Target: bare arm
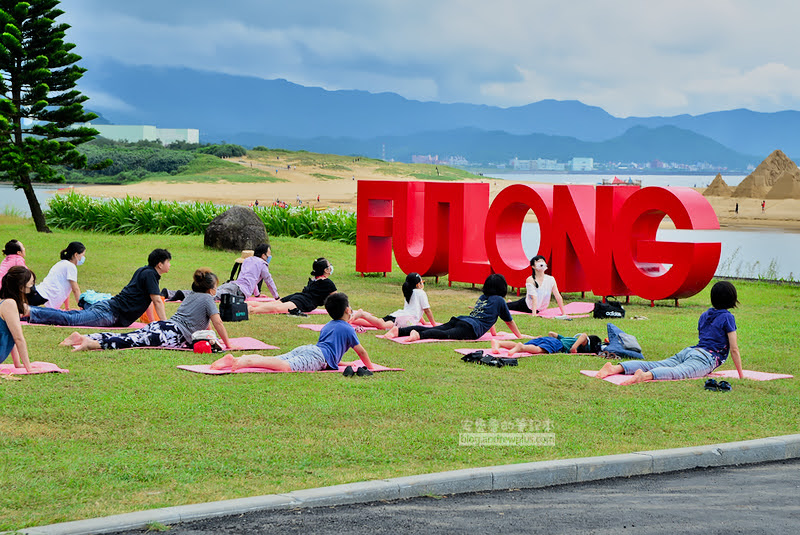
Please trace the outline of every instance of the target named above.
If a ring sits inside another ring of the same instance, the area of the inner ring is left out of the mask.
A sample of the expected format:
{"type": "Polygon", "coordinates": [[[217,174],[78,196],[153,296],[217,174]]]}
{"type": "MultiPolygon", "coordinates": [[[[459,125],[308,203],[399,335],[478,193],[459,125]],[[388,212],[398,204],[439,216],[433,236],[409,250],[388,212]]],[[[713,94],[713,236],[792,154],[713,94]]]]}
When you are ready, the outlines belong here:
{"type": "Polygon", "coordinates": [[[165,309],[164,302],[160,294],[151,294],[151,300],[153,304],[155,311],[157,315],[157,319],[162,320],[168,320],[167,315],[165,309]]]}
{"type": "Polygon", "coordinates": [[[509,321],[511,322],[506,322],[507,325],[512,332],[515,336],[517,338],[522,338],[524,337],[520,331],[519,330],[514,320],[509,321]]]}
{"type": "Polygon", "coordinates": [[[588,335],[585,333],[581,333],[577,338],[576,342],[572,345],[570,349],[570,353],[577,353],[579,347],[587,343],[588,341],[588,335]]]}
{"type": "Polygon", "coordinates": [[[557,284],[554,280],[552,292],[560,309],[561,315],[565,315],[565,312],[563,299],[558,289],[557,284]]]}
{"type": "Polygon", "coordinates": [[[215,314],[210,317],[211,323],[217,333],[222,340],[225,345],[227,349],[235,349],[230,341],[224,324],[221,319],[220,314],[215,314]]]}
{"type": "Polygon", "coordinates": [[[13,300],[9,299],[2,304],[0,311],[0,315],[6,323],[16,345],[12,349],[11,354],[13,363],[16,368],[24,367],[29,372],[33,371],[29,358],[26,340],[25,340],[20,322],[19,315],[16,304],[13,300]]]}
{"type": "Polygon", "coordinates": [[[367,368],[367,369],[371,370],[375,369],[370,359],[366,349],[360,344],[359,344],[353,348],[356,353],[367,368]]]}
{"type": "Polygon", "coordinates": [[[430,308],[425,308],[427,309],[423,309],[423,311],[425,315],[428,319],[431,325],[434,326],[435,322],[434,317],[430,308]]]}
{"type": "Polygon", "coordinates": [[[740,379],[743,378],[743,371],[741,361],[740,352],[738,346],[738,339],[736,331],[728,332],[728,339],[730,347],[730,353],[737,371],[740,379]]]}
{"type": "MultiPolygon", "coordinates": [[[[77,282],[70,280],[69,282],[71,287],[72,293],[75,298],[76,308],[78,308],[78,303],[80,299],[80,295],[81,293],[80,288],[77,282]]],[[[66,300],[66,309],[69,310],[69,295],[66,300]]]]}

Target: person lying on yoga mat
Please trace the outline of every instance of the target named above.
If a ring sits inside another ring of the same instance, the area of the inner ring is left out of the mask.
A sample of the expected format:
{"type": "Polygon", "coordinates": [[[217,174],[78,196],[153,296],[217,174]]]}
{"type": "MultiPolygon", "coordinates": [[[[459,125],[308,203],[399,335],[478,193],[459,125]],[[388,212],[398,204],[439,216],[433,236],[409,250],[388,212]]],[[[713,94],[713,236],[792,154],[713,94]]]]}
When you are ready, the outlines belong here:
{"type": "Polygon", "coordinates": [[[231,354],[227,354],[210,365],[212,369],[229,369],[235,370],[253,367],[285,372],[318,371],[329,369],[337,370],[343,355],[351,348],[355,351],[368,370],[373,370],[373,365],[365,348],[361,345],[353,327],[348,321],[352,312],[346,293],[336,292],[326,297],[324,305],[332,320],[323,326],[317,344],[300,346],[285,354],[277,356],[265,356],[254,354],[235,357],[231,354]]]}
{"type": "Polygon", "coordinates": [[[565,337],[551,330],[546,337],[538,337],[523,343],[511,341],[491,340],[492,353],[499,353],[499,348],[507,348],[509,356],[522,352],[535,354],[548,353],[599,353],[601,349],[601,340],[598,336],[580,332],[572,337],[565,337]]]}
{"type": "Polygon", "coordinates": [[[24,368],[27,372],[31,372],[36,368],[30,363],[27,345],[20,322],[20,315],[26,302],[27,296],[35,282],[35,276],[32,271],[25,267],[19,266],[12,266],[2,278],[2,286],[0,290],[0,364],[10,355],[15,368],[24,368]]]}
{"type": "MultiPolygon", "coordinates": [[[[268,268],[272,257],[271,245],[267,244],[259,244],[253,251],[253,255],[242,260],[240,264],[234,264],[240,268],[236,280],[231,280],[220,285],[217,290],[216,301],[220,301],[221,295],[231,294],[245,299],[252,296],[257,297],[261,296],[260,286],[263,281],[274,298],[279,300],[279,293],[268,268]]],[[[169,301],[181,301],[192,292],[188,290],[171,291],[164,287],[160,293],[169,301]]]]}
{"type": "MultiPolygon", "coordinates": [[[[22,242],[13,238],[7,242],[3,250],[4,257],[0,265],[0,289],[2,286],[2,279],[11,267],[18,266],[27,267],[25,262],[26,250],[22,242]]],[[[44,304],[47,300],[39,294],[35,286],[26,294],[26,304],[30,306],[39,306],[44,304]]]]}
{"type": "Polygon", "coordinates": [[[207,330],[211,324],[228,349],[235,349],[231,344],[214,299],[218,284],[218,277],[207,268],[200,268],[194,272],[192,287],[192,291],[181,304],[177,311],[169,320],[151,322],[146,326],[128,333],[108,332],[83,335],[75,331],[59,345],[76,346],[74,351],[104,349],[124,349],[136,347],[160,347],[179,348],[191,345],[193,332],[207,330]]]}
{"type": "Polygon", "coordinates": [[[38,324],[103,327],[126,327],[137,320],[148,308],[152,302],[159,318],[167,318],[160,291],[159,282],[161,275],[170,271],[171,253],[165,249],[154,249],[148,257],[148,265],[137,269],[129,283],[114,297],[88,305],[82,310],[62,310],[40,307],[25,307],[24,315],[29,323],[38,324]]]}
{"type": "Polygon", "coordinates": [[[413,272],[408,274],[402,288],[405,301],[404,308],[396,311],[382,318],[377,317],[361,309],[354,311],[349,322],[354,325],[365,326],[372,326],[382,330],[389,329],[396,325],[400,327],[406,327],[424,322],[423,315],[427,316],[431,326],[436,324],[424,288],[424,282],[418,273],[413,272]]]}
{"type": "Polygon", "coordinates": [[[595,377],[602,379],[611,375],[624,374],[633,376],[621,384],[626,385],[653,380],[687,379],[703,377],[724,363],[730,353],[739,376],[743,378],[742,366],[736,331],[735,316],[728,310],[736,307],[738,303],[737,292],[733,284],[727,281],[719,281],[712,287],[710,295],[712,307],[701,314],[698,323],[698,344],[684,349],[671,357],[660,361],[647,361],[643,360],[627,361],[618,364],[606,363],[599,371],[595,377]]]}
{"type": "Polygon", "coordinates": [[[516,301],[507,302],[509,310],[536,314],[548,308],[551,300],[551,295],[555,297],[557,303],[560,308],[562,316],[566,314],[563,299],[558,289],[555,278],[544,273],[548,268],[545,258],[541,255],[537,255],[530,259],[530,263],[532,274],[526,280],[526,296],[516,301]]]}
{"type": "Polygon", "coordinates": [[[314,261],[311,274],[313,278],[309,278],[308,283],[301,292],[291,294],[284,297],[279,301],[262,303],[248,303],[249,314],[272,313],[288,313],[292,315],[303,316],[307,313],[324,304],[326,298],[336,290],[336,286],[329,278],[333,272],[333,265],[322,256],[314,261]]]}
{"type": "Polygon", "coordinates": [[[523,337],[511,316],[505,300],[508,288],[505,278],[499,274],[491,274],[486,279],[482,289],[483,293],[478,299],[470,314],[466,316],[451,317],[449,321],[443,325],[430,327],[412,326],[400,328],[396,325],[386,333],[385,337],[392,338],[408,336],[410,341],[425,339],[476,340],[487,332],[496,335],[494,326],[498,318],[502,319],[517,338],[523,337]]]}

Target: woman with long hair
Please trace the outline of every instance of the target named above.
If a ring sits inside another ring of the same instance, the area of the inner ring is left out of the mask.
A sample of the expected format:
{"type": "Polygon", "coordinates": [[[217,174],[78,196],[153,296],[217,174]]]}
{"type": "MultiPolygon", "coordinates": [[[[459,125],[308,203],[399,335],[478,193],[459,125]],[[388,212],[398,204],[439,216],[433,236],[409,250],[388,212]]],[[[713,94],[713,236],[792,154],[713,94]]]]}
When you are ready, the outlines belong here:
{"type": "Polygon", "coordinates": [[[0,288],[0,363],[2,363],[10,354],[15,368],[22,368],[31,373],[34,369],[30,362],[27,345],[20,321],[20,315],[24,314],[27,303],[27,296],[35,282],[35,275],[28,268],[20,266],[12,266],[2,278],[2,288],[0,288]]]}

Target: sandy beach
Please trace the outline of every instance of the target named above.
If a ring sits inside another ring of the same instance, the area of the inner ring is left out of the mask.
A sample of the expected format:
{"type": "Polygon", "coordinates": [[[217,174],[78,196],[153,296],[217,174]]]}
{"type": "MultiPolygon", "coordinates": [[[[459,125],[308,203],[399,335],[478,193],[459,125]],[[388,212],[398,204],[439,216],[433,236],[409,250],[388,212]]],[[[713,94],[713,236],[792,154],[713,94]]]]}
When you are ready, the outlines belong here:
{"type": "MultiPolygon", "coordinates": [[[[322,179],[314,175],[320,173],[318,168],[297,166],[290,169],[243,158],[236,158],[231,160],[244,166],[260,168],[272,172],[277,168],[276,176],[285,181],[279,182],[249,183],[232,183],[224,181],[213,183],[186,183],[146,182],[129,185],[80,187],[80,193],[98,197],[125,197],[126,195],[163,200],[194,201],[209,201],[228,204],[250,205],[257,199],[261,205],[267,205],[278,199],[294,205],[298,196],[303,203],[322,208],[338,207],[350,210],[356,210],[356,189],[358,180],[416,180],[412,177],[386,176],[373,165],[355,165],[352,172],[326,170],[325,175],[339,177],[335,179],[322,179]]],[[[766,210],[762,213],[760,199],[721,197],[707,197],[714,209],[723,228],[778,228],[793,231],[800,231],[800,199],[766,200],[766,210]],[[739,205],[738,215],[735,210],[737,201],[739,205]]],[[[499,179],[488,178],[482,180],[489,182],[492,199],[504,188],[516,182],[499,179]]]]}

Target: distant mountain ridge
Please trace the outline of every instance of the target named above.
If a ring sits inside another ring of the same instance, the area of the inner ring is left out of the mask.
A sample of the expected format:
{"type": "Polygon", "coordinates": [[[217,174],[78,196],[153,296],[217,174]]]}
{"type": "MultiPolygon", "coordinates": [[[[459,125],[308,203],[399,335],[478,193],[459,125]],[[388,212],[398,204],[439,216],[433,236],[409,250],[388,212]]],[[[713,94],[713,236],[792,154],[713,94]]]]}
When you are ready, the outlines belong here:
{"type": "MultiPolygon", "coordinates": [[[[777,148],[791,155],[800,155],[800,111],[770,113],[736,110],[692,116],[616,118],[599,108],[574,101],[545,100],[523,106],[508,108],[468,104],[447,104],[409,100],[392,93],[375,94],[360,90],[332,91],[294,84],[285,80],[267,80],[186,69],[145,66],[129,66],[114,62],[84,63],[88,70],[81,83],[125,104],[117,107],[94,106],[91,99],[87,104],[115,124],[152,124],[165,128],[199,128],[202,141],[229,141],[251,145],[283,146],[301,141],[342,146],[339,152],[381,156],[377,143],[392,146],[397,158],[411,150],[442,155],[480,153],[487,155],[477,161],[503,161],[508,153],[523,159],[542,157],[563,159],[564,152],[584,144],[607,161],[706,161],[738,168],[743,161],[754,165],[777,148]],[[480,136],[485,147],[460,150],[445,138],[455,132],[463,132],[459,137],[463,142],[480,136]],[[713,151],[706,156],[697,154],[691,144],[713,151]],[[644,127],[654,130],[651,135],[633,127],[644,127]],[[536,135],[557,136],[546,141],[536,135]],[[663,155],[672,155],[681,159],[671,160],[663,155]],[[643,142],[658,143],[647,148],[643,142]],[[358,147],[370,146],[368,153],[358,147]],[[433,145],[419,146],[425,140],[433,145]],[[452,152],[437,147],[452,147],[452,152]]],[[[571,152],[568,157],[593,155],[571,152]]]]}

